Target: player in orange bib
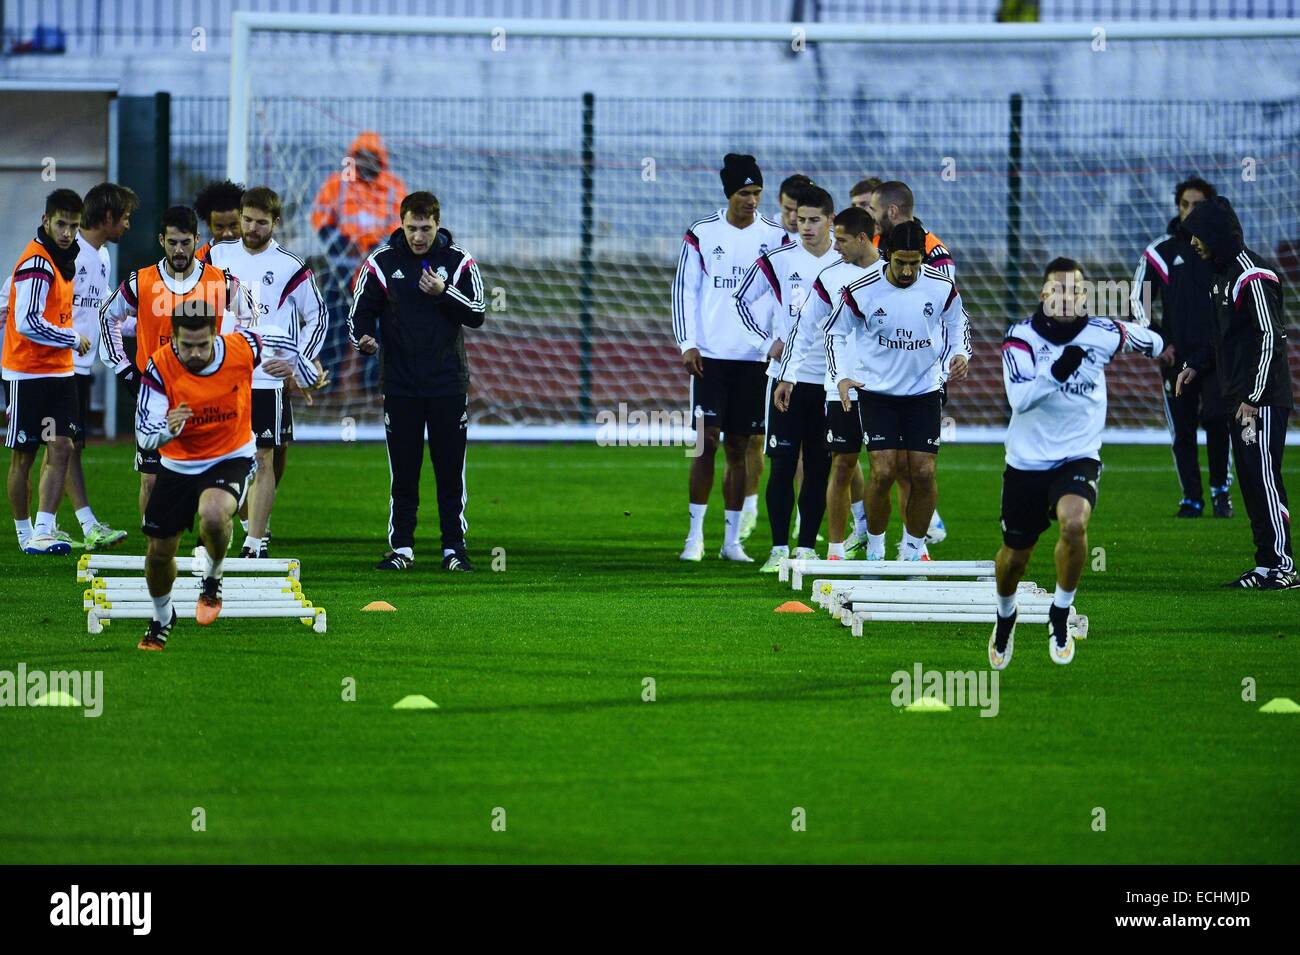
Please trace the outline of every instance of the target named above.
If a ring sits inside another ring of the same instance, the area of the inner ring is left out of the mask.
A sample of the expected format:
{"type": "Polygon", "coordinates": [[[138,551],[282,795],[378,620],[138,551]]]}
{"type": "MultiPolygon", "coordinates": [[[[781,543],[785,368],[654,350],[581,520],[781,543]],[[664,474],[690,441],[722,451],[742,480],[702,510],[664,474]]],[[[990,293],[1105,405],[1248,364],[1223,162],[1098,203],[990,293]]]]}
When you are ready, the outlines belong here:
{"type": "MultiPolygon", "coordinates": [[[[256,446],[251,424],[251,390],[253,371],[261,363],[262,339],[244,328],[218,336],[216,308],[199,298],[177,304],[171,323],[170,342],[153,353],[143,374],[136,414],[136,436],[139,447],[159,450],[162,465],[145,511],[142,530],[148,539],[145,574],[155,613],[138,649],[162,650],[177,618],[170,593],[176,576],[175,556],[181,535],[200,518],[199,535],[210,563],[203,577],[194,617],[201,626],[211,624],[220,613],[222,568],[231,538],[231,520],[241,503],[254,470],[256,446]]],[[[265,370],[282,378],[293,372],[291,363],[279,359],[267,362],[265,370]]]]}
{"type": "MultiPolygon", "coordinates": [[[[193,209],[177,205],[164,211],[158,237],[165,255],[159,262],[131,273],[100,309],[100,358],[129,388],[136,389],[151,354],[171,341],[171,317],[179,304],[199,300],[212,304],[222,334],[233,332],[237,324],[250,322],[254,306],[250,293],[225,272],[195,258],[199,222],[193,209]],[[127,355],[122,337],[133,335],[137,338],[134,359],[127,355]]],[[[161,467],[157,451],[138,446],[135,467],[141,476],[139,506],[142,515],[161,467]]]]}
{"type": "Polygon", "coordinates": [[[20,548],[27,554],[68,554],[70,545],[54,536],[55,512],[63,492],[69,457],[77,428],[77,406],[73,355],[83,355],[91,348],[88,339],[73,328],[73,281],[79,248],[75,237],[83,206],[81,197],[71,190],[59,189],[48,195],[41,225],[18,259],[11,277],[0,364],[8,405],[8,424],[4,444],[12,450],[7,486],[20,548]],[[42,473],[35,525],[31,522],[29,478],[36,452],[44,442],[49,468],[42,473]]]}

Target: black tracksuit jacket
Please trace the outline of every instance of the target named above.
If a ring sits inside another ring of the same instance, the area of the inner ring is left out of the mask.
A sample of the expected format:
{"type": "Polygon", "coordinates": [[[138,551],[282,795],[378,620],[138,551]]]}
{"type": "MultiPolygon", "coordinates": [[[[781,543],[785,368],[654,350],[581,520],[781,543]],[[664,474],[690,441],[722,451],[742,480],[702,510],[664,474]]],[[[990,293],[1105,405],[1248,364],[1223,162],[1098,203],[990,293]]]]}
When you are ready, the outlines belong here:
{"type": "Polygon", "coordinates": [[[430,251],[419,257],[412,252],[400,228],[387,241],[368,256],[358,280],[348,321],[349,339],[354,346],[367,334],[380,340],[380,391],[387,397],[438,398],[468,394],[469,376],[462,329],[482,327],[485,319],[485,304],[482,281],[477,265],[469,253],[454,244],[450,231],[439,229],[430,251]],[[417,288],[425,266],[439,273],[447,284],[443,293],[435,298],[417,288]]]}
{"type": "Polygon", "coordinates": [[[1215,319],[1212,329],[1213,346],[1186,357],[1188,364],[1199,372],[1217,367],[1220,386],[1231,415],[1242,402],[1255,406],[1293,407],[1282,290],[1276,268],[1244,245],[1241,225],[1229,202],[1221,196],[1199,204],[1182,224],[1183,231],[1204,243],[1212,255],[1210,263],[1213,275],[1210,297],[1215,306],[1215,319]]]}

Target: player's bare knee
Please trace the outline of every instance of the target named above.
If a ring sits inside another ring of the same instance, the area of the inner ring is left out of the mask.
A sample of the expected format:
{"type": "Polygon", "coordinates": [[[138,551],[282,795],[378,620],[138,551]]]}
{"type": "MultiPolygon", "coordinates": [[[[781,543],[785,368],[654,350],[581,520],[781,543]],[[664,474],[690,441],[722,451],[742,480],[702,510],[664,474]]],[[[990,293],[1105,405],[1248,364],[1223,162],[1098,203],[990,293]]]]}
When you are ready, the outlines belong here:
{"type": "Polygon", "coordinates": [[[907,471],[911,481],[919,485],[929,486],[934,482],[936,470],[936,456],[931,454],[919,453],[915,454],[909,454],[907,471]]]}
{"type": "Polygon", "coordinates": [[[1068,542],[1081,542],[1086,540],[1087,524],[1087,517],[1083,513],[1073,512],[1061,516],[1059,520],[1060,534],[1062,539],[1068,542]]]}

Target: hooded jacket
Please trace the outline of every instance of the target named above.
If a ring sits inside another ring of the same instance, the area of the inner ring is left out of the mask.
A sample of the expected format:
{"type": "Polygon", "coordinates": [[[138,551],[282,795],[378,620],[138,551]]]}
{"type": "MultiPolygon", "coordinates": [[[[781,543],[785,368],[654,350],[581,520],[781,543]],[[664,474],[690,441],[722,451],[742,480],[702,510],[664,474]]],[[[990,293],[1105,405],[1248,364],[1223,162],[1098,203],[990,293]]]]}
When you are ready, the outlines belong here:
{"type": "Polygon", "coordinates": [[[1181,220],[1175,216],[1169,223],[1166,233],[1152,241],[1143,252],[1135,272],[1131,299],[1132,315],[1139,325],[1149,325],[1159,331],[1166,342],[1174,345],[1176,359],[1180,362],[1199,352],[1213,349],[1212,329],[1216,310],[1211,299],[1212,274],[1208,264],[1202,261],[1181,229],[1181,220]],[[1161,303],[1161,317],[1158,323],[1147,312],[1143,294],[1148,281],[1161,303]]]}
{"type": "Polygon", "coordinates": [[[330,256],[341,254],[351,244],[364,256],[370,253],[400,221],[400,203],[408,191],[404,182],[389,170],[389,155],[381,137],[373,131],[364,131],[357,136],[349,147],[348,154],[354,164],[359,153],[370,153],[376,158],[379,170],[373,179],[366,180],[355,170],[346,177],[340,172],[334,172],[326,179],[314,200],[311,213],[312,228],[322,237],[330,256]]]}
{"type": "Polygon", "coordinates": [[[1211,299],[1216,311],[1212,329],[1212,346],[1185,357],[1188,365],[1202,373],[1216,367],[1223,395],[1232,411],[1241,403],[1289,408],[1293,407],[1282,291],[1276,269],[1245,246],[1240,222],[1226,197],[1218,197],[1199,204],[1181,225],[1184,232],[1204,243],[1212,255],[1209,264],[1212,272],[1211,299]]]}
{"type": "Polygon", "coordinates": [[[398,229],[365,260],[354,294],[354,302],[348,318],[349,339],[355,348],[364,335],[378,338],[382,394],[389,397],[451,397],[468,394],[469,372],[461,329],[482,327],[485,319],[485,301],[479,268],[468,252],[454,244],[450,231],[440,228],[428,253],[418,256],[411,251],[402,229],[398,229]],[[431,296],[417,287],[425,265],[439,274],[446,284],[442,295],[431,296]]]}

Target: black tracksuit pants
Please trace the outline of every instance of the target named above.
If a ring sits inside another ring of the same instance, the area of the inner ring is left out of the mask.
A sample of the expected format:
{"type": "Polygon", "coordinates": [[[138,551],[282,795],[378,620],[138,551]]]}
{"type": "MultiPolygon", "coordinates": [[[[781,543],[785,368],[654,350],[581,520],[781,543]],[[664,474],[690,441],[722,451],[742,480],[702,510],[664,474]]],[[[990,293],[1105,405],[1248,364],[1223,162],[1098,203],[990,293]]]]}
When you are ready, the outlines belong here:
{"type": "Polygon", "coordinates": [[[442,549],[464,550],[467,525],[465,517],[466,492],[464,479],[467,441],[467,395],[426,398],[384,396],[383,401],[387,449],[391,479],[389,542],[390,548],[414,547],[419,501],[419,486],[427,432],[429,453],[435,474],[442,549]]]}
{"type": "Polygon", "coordinates": [[[1198,376],[1184,386],[1181,395],[1174,395],[1178,368],[1163,369],[1164,397],[1176,468],[1184,499],[1204,503],[1197,437],[1198,424],[1205,428],[1207,439],[1206,446],[1211,494],[1217,493],[1229,485],[1229,416],[1219,389],[1217,375],[1212,371],[1198,376]]]}
{"type": "Polygon", "coordinates": [[[1254,539],[1256,566],[1294,571],[1294,567],[1287,495],[1282,476],[1282,460],[1290,408],[1264,405],[1260,407],[1256,425],[1252,430],[1237,420],[1232,421],[1231,433],[1233,452],[1241,493],[1250,519],[1254,539]]]}

